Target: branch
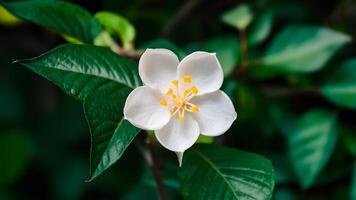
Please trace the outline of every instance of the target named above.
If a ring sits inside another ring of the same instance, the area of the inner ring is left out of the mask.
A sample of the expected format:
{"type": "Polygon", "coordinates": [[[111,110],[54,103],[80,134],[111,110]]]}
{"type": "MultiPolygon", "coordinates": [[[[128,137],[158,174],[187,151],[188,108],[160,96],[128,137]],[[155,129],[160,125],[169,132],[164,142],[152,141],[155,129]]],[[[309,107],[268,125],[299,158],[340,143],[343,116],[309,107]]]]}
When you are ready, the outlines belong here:
{"type": "Polygon", "coordinates": [[[172,34],[187,17],[189,17],[189,16],[202,1],[203,0],[187,0],[185,4],[183,4],[181,8],[178,11],[174,18],[170,20],[167,25],[162,32],[161,36],[163,37],[167,37],[172,34]]]}
{"type": "Polygon", "coordinates": [[[319,93],[318,89],[314,87],[300,88],[293,88],[277,86],[260,86],[260,90],[261,90],[263,94],[270,96],[290,96],[309,95],[319,95],[319,93]]]}
{"type": "Polygon", "coordinates": [[[138,147],[148,166],[156,183],[156,187],[158,195],[160,200],[167,200],[167,198],[164,185],[163,182],[163,180],[161,176],[160,171],[156,164],[156,159],[155,159],[151,143],[151,142],[148,137],[146,141],[146,147],[148,148],[145,148],[140,145],[138,145],[138,147]]]}
{"type": "Polygon", "coordinates": [[[240,30],[239,33],[240,45],[241,61],[236,67],[235,65],[235,69],[232,73],[237,76],[238,76],[244,72],[249,66],[249,61],[248,52],[249,52],[246,35],[246,31],[244,30],[240,30]]]}
{"type": "Polygon", "coordinates": [[[142,53],[136,50],[132,50],[130,51],[126,50],[121,47],[116,43],[113,43],[112,50],[118,54],[119,55],[130,58],[134,60],[139,61],[140,57],[141,57],[142,53]]]}

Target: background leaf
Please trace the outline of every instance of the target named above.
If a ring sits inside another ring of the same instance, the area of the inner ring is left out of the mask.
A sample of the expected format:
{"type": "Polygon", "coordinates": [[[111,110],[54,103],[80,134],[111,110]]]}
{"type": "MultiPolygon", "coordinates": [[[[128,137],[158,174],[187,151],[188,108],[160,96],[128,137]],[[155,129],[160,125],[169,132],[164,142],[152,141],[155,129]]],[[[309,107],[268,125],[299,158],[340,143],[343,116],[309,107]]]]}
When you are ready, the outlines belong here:
{"type": "Polygon", "coordinates": [[[356,198],[356,164],[354,164],[353,168],[353,172],[351,185],[350,190],[350,200],[355,200],[356,198]]]}
{"type": "Polygon", "coordinates": [[[250,8],[247,4],[241,4],[236,7],[230,10],[223,14],[222,19],[222,21],[228,25],[232,26],[240,30],[242,30],[246,29],[248,25],[252,22],[253,18],[253,13],[250,8]]]}
{"type": "Polygon", "coordinates": [[[322,68],[325,64],[334,54],[341,47],[351,40],[350,37],[342,33],[326,28],[314,26],[299,26],[295,25],[293,26],[289,26],[280,32],[273,41],[267,50],[264,56],[261,60],[261,70],[273,71],[269,73],[308,73],[316,71],[322,68]]]}
{"type": "Polygon", "coordinates": [[[261,14],[252,25],[250,30],[248,32],[248,38],[247,36],[248,44],[251,46],[257,45],[266,39],[270,33],[272,28],[273,18],[273,14],[270,12],[265,12],[261,14]]]}
{"type": "Polygon", "coordinates": [[[6,133],[2,133],[0,136],[0,164],[1,162],[0,169],[1,173],[0,180],[0,187],[7,184],[15,181],[15,179],[22,175],[25,169],[26,165],[28,165],[33,152],[33,147],[32,142],[26,135],[25,131],[17,130],[13,130],[6,133]]]}
{"type": "Polygon", "coordinates": [[[125,18],[115,13],[110,12],[106,11],[102,11],[95,14],[95,18],[103,25],[108,32],[119,37],[123,45],[124,50],[125,49],[132,49],[133,47],[132,42],[133,44],[136,35],[136,31],[133,25],[125,18]]]}
{"type": "Polygon", "coordinates": [[[297,123],[294,131],[291,132],[288,136],[288,145],[290,158],[301,185],[305,188],[309,188],[327,163],[334,149],[337,140],[336,119],[336,114],[323,110],[316,109],[308,112],[301,117],[297,123]]]}
{"type": "Polygon", "coordinates": [[[21,20],[17,18],[10,13],[2,6],[0,6],[0,23],[1,25],[12,26],[17,26],[15,25],[21,24],[21,20]]]}
{"type": "Polygon", "coordinates": [[[9,121],[13,121],[21,119],[22,114],[23,116],[24,110],[24,103],[21,98],[18,91],[13,87],[3,85],[5,86],[0,86],[0,111],[1,109],[0,116],[0,120],[9,121]]]}
{"type": "Polygon", "coordinates": [[[345,63],[332,74],[330,79],[321,87],[321,92],[327,99],[336,104],[347,108],[356,109],[356,58],[345,63]]]}
{"type": "Polygon", "coordinates": [[[220,36],[208,40],[203,42],[192,43],[186,48],[188,53],[191,53],[195,51],[205,51],[213,53],[217,53],[216,54],[220,62],[223,69],[224,73],[225,76],[229,75],[237,64],[238,64],[240,57],[239,41],[238,40],[235,36],[220,36]]]}
{"type": "Polygon", "coordinates": [[[59,1],[49,1],[35,0],[33,1],[21,1],[8,3],[0,2],[7,10],[16,16],[20,18],[50,29],[62,34],[64,34],[77,39],[83,42],[87,43],[91,43],[94,39],[101,31],[101,27],[99,23],[93,18],[89,12],[82,8],[73,4],[67,2],[59,1]]]}
{"type": "Polygon", "coordinates": [[[181,189],[183,196],[187,199],[250,199],[263,200],[271,198],[274,185],[274,171],[270,161],[260,156],[230,148],[211,145],[196,145],[185,153],[182,167],[179,172],[179,176],[181,184],[181,189]]]}

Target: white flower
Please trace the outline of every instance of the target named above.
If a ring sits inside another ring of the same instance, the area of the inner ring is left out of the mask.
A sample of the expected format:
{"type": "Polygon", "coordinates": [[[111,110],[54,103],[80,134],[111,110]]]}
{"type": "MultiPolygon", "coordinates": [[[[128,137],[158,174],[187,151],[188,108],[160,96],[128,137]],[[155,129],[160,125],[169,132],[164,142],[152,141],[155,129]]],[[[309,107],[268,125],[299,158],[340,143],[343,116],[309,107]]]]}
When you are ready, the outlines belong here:
{"type": "Polygon", "coordinates": [[[124,114],[125,118],[136,127],[146,130],[154,130],[157,140],[166,148],[177,153],[180,165],[184,151],[191,147],[196,141],[200,133],[207,136],[217,136],[222,134],[228,130],[237,116],[233,105],[230,99],[223,91],[219,90],[223,82],[223,72],[219,62],[215,54],[204,52],[195,52],[187,56],[180,62],[175,54],[169,50],[165,49],[147,49],[141,57],[139,63],[139,74],[145,86],[138,87],[131,92],[126,101],[124,109],[124,114]]]}

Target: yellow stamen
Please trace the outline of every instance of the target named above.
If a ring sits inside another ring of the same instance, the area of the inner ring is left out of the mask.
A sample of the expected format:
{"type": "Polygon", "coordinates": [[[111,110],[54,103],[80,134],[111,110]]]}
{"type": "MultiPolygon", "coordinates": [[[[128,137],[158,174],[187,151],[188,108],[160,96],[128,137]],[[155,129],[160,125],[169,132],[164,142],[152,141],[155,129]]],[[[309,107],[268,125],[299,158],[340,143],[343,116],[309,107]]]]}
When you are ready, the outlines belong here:
{"type": "Polygon", "coordinates": [[[163,106],[167,106],[168,104],[167,100],[164,98],[163,97],[160,101],[160,104],[163,106]]]}
{"type": "Polygon", "coordinates": [[[170,88],[169,88],[166,93],[166,95],[170,95],[173,94],[173,90],[170,88]]]}
{"type": "Polygon", "coordinates": [[[176,86],[178,86],[179,82],[178,80],[172,80],[171,83],[176,86]]]}
{"type": "Polygon", "coordinates": [[[167,98],[161,98],[160,103],[163,106],[169,106],[169,111],[172,117],[176,115],[177,113],[177,117],[180,121],[185,119],[185,113],[186,111],[193,112],[197,112],[199,111],[199,107],[189,103],[190,99],[194,97],[198,92],[198,88],[195,86],[185,89],[186,88],[186,84],[188,84],[192,82],[192,77],[188,75],[182,77],[183,84],[180,85],[178,80],[172,80],[170,84],[174,85],[165,92],[167,98]],[[183,94],[179,92],[180,88],[184,90],[183,94]],[[168,102],[167,99],[171,99],[168,102]]]}
{"type": "Polygon", "coordinates": [[[191,89],[192,92],[196,95],[198,92],[198,90],[196,86],[193,86],[191,89]]]}
{"type": "Polygon", "coordinates": [[[192,79],[192,77],[190,76],[183,76],[183,79],[184,83],[191,83],[192,79]]]}
{"type": "Polygon", "coordinates": [[[199,107],[197,106],[190,106],[189,109],[191,112],[195,112],[199,111],[199,107]]]}
{"type": "Polygon", "coordinates": [[[191,89],[188,89],[184,91],[184,96],[188,96],[186,95],[191,92],[191,89]]]}
{"type": "Polygon", "coordinates": [[[185,116],[182,115],[178,116],[178,119],[182,121],[183,119],[184,121],[184,117],[185,116]]]}

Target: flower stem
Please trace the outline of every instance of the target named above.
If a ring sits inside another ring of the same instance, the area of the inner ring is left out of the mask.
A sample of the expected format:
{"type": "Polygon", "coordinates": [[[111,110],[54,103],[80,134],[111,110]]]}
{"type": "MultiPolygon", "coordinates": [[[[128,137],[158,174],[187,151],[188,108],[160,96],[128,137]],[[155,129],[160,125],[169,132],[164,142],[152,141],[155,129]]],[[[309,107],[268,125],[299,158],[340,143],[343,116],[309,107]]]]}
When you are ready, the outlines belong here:
{"type": "Polygon", "coordinates": [[[263,85],[265,86],[260,86],[260,90],[261,90],[263,94],[270,96],[291,96],[310,95],[319,95],[318,88],[316,87],[297,88],[284,87],[280,86],[273,86],[267,85],[269,86],[263,85]]]}
{"type": "Polygon", "coordinates": [[[247,68],[249,64],[248,51],[248,46],[247,41],[246,34],[245,30],[240,30],[239,33],[240,46],[240,50],[241,60],[239,64],[235,69],[235,70],[234,74],[238,75],[245,71],[247,68]]]}
{"type": "Polygon", "coordinates": [[[134,50],[129,50],[131,51],[123,49],[121,46],[116,43],[114,43],[112,47],[112,50],[118,54],[119,55],[130,58],[137,61],[139,60],[142,54],[142,53],[138,52],[140,51],[134,50]]]}
{"type": "Polygon", "coordinates": [[[160,200],[167,200],[167,198],[163,181],[160,171],[160,170],[157,165],[157,161],[154,155],[154,154],[150,139],[148,137],[146,140],[146,144],[148,144],[144,147],[143,148],[140,144],[139,147],[139,149],[141,152],[147,164],[156,183],[156,188],[158,196],[160,200]]]}
{"type": "Polygon", "coordinates": [[[235,66],[233,71],[232,74],[233,76],[240,77],[240,76],[249,66],[249,55],[248,57],[249,52],[247,39],[245,30],[239,30],[239,34],[240,48],[240,62],[235,66]]]}

